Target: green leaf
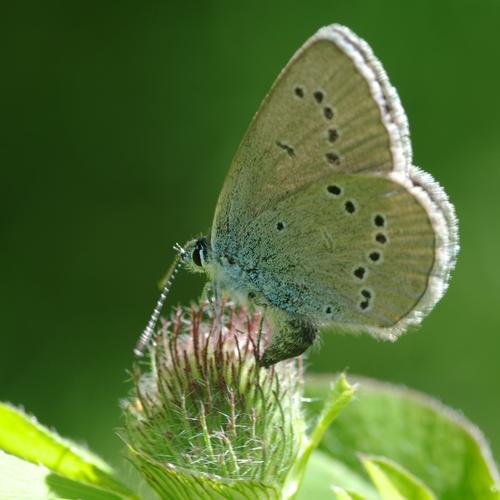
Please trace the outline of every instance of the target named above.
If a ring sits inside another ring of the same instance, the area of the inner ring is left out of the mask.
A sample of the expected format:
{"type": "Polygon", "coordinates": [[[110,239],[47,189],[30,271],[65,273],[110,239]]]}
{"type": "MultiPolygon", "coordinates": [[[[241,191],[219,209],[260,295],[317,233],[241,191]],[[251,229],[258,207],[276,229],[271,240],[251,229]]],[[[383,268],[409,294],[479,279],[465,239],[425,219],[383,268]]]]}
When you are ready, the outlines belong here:
{"type": "Polygon", "coordinates": [[[383,500],[403,500],[407,498],[414,500],[436,500],[435,495],[416,477],[394,462],[383,457],[363,457],[361,459],[371,478],[383,500]]]}
{"type": "MultiPolygon", "coordinates": [[[[56,482],[61,483],[58,478],[70,479],[76,482],[97,487],[101,490],[109,491],[126,498],[135,498],[134,494],[115,477],[113,469],[95,455],[71,442],[64,439],[41,425],[32,417],[8,404],[0,403],[0,449],[33,464],[45,466],[48,470],[44,469],[46,474],[56,478],[56,482]]],[[[0,483],[4,484],[10,477],[11,471],[2,467],[0,471],[0,483]]],[[[23,468],[17,463],[17,477],[24,470],[31,470],[27,463],[23,468]]]]}
{"type": "MultiPolygon", "coordinates": [[[[480,431],[461,415],[429,397],[407,389],[364,379],[355,379],[361,384],[356,399],[345,409],[326,431],[319,446],[321,450],[342,463],[350,470],[366,478],[367,473],[358,459],[358,454],[383,456],[395,462],[425,483],[439,499],[478,498],[485,500],[499,500],[499,475],[488,447],[480,431]]],[[[308,409],[311,414],[320,413],[323,401],[329,395],[329,382],[327,378],[315,376],[306,383],[306,395],[312,399],[308,409]]]]}
{"type": "Polygon", "coordinates": [[[353,499],[368,498],[372,499],[378,497],[376,490],[371,484],[369,478],[351,470],[339,461],[316,449],[312,454],[307,466],[307,468],[302,485],[297,496],[297,500],[305,500],[335,498],[332,492],[334,488],[348,492],[353,499]],[[352,494],[351,491],[357,492],[359,494],[352,494]]]}
{"type": "Polygon", "coordinates": [[[9,499],[16,500],[21,498],[26,500],[55,499],[113,500],[118,500],[123,497],[98,488],[80,483],[64,477],[49,470],[45,467],[36,465],[4,452],[0,450],[0,498],[5,500],[9,499]]]}

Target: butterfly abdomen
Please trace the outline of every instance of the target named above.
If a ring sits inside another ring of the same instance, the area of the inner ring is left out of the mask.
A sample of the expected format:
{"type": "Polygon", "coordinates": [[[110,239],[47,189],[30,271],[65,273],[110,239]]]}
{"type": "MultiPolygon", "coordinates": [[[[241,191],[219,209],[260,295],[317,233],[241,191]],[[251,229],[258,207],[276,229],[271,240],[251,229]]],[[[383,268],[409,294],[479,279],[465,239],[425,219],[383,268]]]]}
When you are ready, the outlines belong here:
{"type": "Polygon", "coordinates": [[[276,311],[272,314],[271,319],[274,323],[273,336],[270,344],[265,351],[260,362],[261,366],[268,367],[280,361],[301,355],[304,352],[312,345],[316,338],[318,333],[318,329],[314,322],[309,319],[304,317],[284,314],[276,311]]]}

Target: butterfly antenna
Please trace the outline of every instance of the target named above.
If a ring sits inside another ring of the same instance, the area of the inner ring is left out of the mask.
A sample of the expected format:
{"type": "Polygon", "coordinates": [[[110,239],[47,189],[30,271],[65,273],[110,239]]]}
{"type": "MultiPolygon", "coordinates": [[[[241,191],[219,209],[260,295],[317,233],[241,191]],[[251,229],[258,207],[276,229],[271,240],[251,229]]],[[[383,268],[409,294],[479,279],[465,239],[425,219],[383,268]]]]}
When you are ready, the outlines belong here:
{"type": "Polygon", "coordinates": [[[164,284],[162,290],[152,314],[145,328],[141,334],[134,349],[134,354],[139,357],[144,356],[144,351],[154,333],[154,330],[159,318],[160,314],[173,282],[179,270],[185,261],[189,257],[189,253],[177,243],[173,246],[178,254],[163,281],[164,284]]]}

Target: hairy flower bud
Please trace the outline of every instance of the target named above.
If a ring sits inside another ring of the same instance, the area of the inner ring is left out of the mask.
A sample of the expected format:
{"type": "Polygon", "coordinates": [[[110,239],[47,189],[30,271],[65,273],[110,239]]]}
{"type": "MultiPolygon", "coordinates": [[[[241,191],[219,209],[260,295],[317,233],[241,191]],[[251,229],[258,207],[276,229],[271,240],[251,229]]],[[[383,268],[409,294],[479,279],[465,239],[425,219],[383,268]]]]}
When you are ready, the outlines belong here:
{"type": "Polygon", "coordinates": [[[304,420],[301,412],[302,380],[300,360],[282,362],[269,369],[258,368],[259,356],[269,342],[272,331],[260,312],[231,304],[224,305],[216,312],[213,304],[205,303],[188,309],[178,308],[158,331],[146,366],[134,369],[134,387],[130,399],[124,403],[125,430],[123,434],[130,450],[133,463],[139,468],[151,486],[164,498],[195,498],[197,494],[206,497],[216,492],[223,494],[250,494],[253,499],[262,496],[279,498],[288,473],[296,458],[304,437],[304,420]]]}

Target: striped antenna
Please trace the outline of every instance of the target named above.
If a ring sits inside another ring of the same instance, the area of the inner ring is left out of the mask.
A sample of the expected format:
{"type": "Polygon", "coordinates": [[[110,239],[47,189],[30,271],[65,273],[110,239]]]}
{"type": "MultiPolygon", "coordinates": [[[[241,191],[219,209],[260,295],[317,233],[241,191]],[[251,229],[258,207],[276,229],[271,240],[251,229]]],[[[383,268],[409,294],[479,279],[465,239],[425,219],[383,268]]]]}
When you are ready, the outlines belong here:
{"type": "Polygon", "coordinates": [[[144,356],[144,351],[154,334],[154,330],[159,318],[160,314],[173,282],[178,272],[185,260],[189,257],[189,253],[177,243],[173,246],[178,254],[167,274],[164,280],[164,285],[162,291],[147,325],[141,334],[137,343],[134,349],[134,354],[139,357],[144,356]]]}

